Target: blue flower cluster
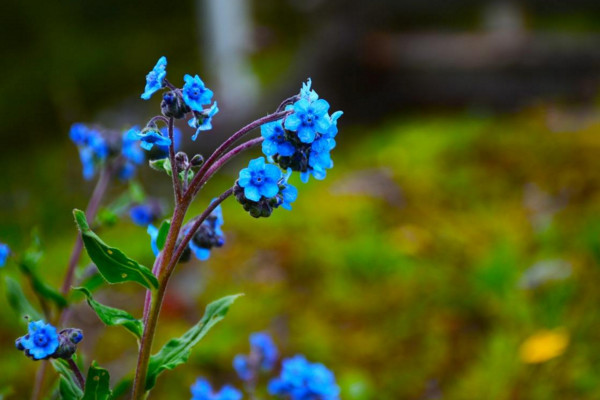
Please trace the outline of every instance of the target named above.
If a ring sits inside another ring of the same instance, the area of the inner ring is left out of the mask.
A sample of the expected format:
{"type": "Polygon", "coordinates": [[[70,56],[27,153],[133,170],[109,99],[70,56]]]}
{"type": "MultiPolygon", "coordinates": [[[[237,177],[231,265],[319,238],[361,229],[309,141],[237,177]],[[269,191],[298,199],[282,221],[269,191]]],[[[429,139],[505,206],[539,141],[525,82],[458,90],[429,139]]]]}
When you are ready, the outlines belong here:
{"type": "Polygon", "coordinates": [[[15,343],[18,349],[25,351],[26,355],[36,360],[48,358],[59,348],[59,336],[55,327],[49,324],[44,323],[44,321],[40,320],[35,322],[30,322],[28,326],[28,334],[17,339],[15,343]]]}
{"type": "Polygon", "coordinates": [[[264,157],[261,157],[250,161],[248,167],[241,170],[237,181],[234,187],[234,194],[236,198],[251,215],[256,218],[270,216],[274,208],[281,206],[286,209],[291,209],[291,203],[295,201],[297,197],[297,189],[288,183],[289,176],[292,174],[290,170],[287,175],[283,175],[281,170],[275,165],[266,163],[264,157]]]}
{"type": "Polygon", "coordinates": [[[106,160],[109,154],[109,147],[108,143],[101,133],[98,130],[90,128],[80,123],[72,124],[70,131],[70,138],[78,147],[80,157],[83,167],[83,175],[86,180],[90,180],[94,175],[98,166],[106,160]]]}
{"type": "Polygon", "coordinates": [[[137,167],[143,163],[145,159],[145,155],[140,146],[136,132],[137,128],[133,128],[124,132],[122,138],[121,154],[124,161],[119,171],[119,177],[123,180],[128,180],[134,177],[137,167]]]}
{"type": "Polygon", "coordinates": [[[223,386],[218,392],[214,392],[211,385],[207,380],[202,378],[198,378],[196,382],[191,386],[191,390],[192,396],[191,400],[242,400],[242,393],[238,390],[232,386],[228,385],[223,386]]]}
{"type": "Polygon", "coordinates": [[[0,243],[0,267],[3,267],[6,263],[7,259],[10,254],[10,250],[9,246],[3,243],[0,243]]]}
{"type": "Polygon", "coordinates": [[[270,394],[284,397],[294,400],[339,400],[340,389],[336,382],[334,374],[321,363],[309,363],[303,355],[297,355],[294,357],[283,360],[281,373],[278,377],[273,379],[269,382],[268,389],[270,394]]]}
{"type": "MultiPolygon", "coordinates": [[[[155,66],[147,75],[145,90],[141,97],[147,101],[158,90],[168,87],[169,91],[164,93],[161,105],[161,111],[166,117],[180,119],[191,112],[194,117],[188,121],[189,126],[197,130],[191,139],[195,141],[200,131],[212,130],[212,118],[219,111],[216,101],[210,105],[214,93],[204,83],[198,75],[192,76],[187,73],[184,77],[184,84],[181,89],[175,88],[165,80],[167,61],[165,57],[161,57],[155,66]]],[[[147,143],[142,145],[148,150],[155,144],[161,146],[168,145],[157,130],[153,129],[145,136],[141,136],[140,140],[147,143]]]]}
{"type": "Polygon", "coordinates": [[[251,334],[250,339],[251,350],[249,355],[237,355],[233,361],[233,366],[241,380],[248,381],[254,379],[257,375],[259,371],[267,372],[273,369],[278,358],[278,350],[270,335],[263,332],[251,334]]]}
{"type": "Polygon", "coordinates": [[[300,92],[298,101],[285,109],[294,111],[283,120],[264,124],[261,128],[261,133],[264,139],[262,147],[264,155],[271,158],[282,168],[300,172],[302,181],[306,183],[311,175],[320,180],[325,178],[327,169],[333,168],[333,162],[330,154],[336,144],[334,137],[338,134],[337,122],[343,113],[338,111],[329,116],[329,104],[325,99],[320,99],[317,93],[311,89],[311,80],[309,79],[303,86],[300,92]]]}

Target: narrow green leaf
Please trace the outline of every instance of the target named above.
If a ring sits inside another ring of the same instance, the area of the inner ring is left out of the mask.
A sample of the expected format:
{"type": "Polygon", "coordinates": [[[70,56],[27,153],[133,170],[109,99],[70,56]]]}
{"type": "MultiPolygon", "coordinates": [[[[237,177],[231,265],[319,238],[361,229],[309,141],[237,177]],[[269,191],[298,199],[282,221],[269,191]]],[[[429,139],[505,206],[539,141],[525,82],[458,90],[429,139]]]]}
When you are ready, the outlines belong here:
{"type": "Polygon", "coordinates": [[[136,319],[127,312],[123,310],[104,305],[94,300],[90,291],[84,287],[78,287],[73,290],[79,291],[85,295],[89,305],[96,313],[103,323],[109,326],[114,326],[121,325],[140,340],[143,332],[143,324],[140,320],[136,319]]]}
{"type": "Polygon", "coordinates": [[[20,317],[28,316],[35,320],[42,319],[41,315],[30,303],[24,293],[19,283],[15,280],[7,276],[5,278],[7,298],[9,304],[16,312],[20,317]]]}
{"type": "Polygon", "coordinates": [[[29,280],[34,291],[42,298],[54,302],[58,307],[62,308],[66,306],[67,302],[60,292],[44,282],[44,281],[37,272],[38,266],[43,256],[43,251],[37,230],[33,229],[31,236],[32,238],[28,249],[25,251],[18,264],[20,270],[29,280]]]}
{"type": "Polygon", "coordinates": [[[151,356],[146,381],[146,390],[150,390],[155,385],[157,377],[161,372],[167,369],[172,370],[178,365],[186,362],[191,354],[191,350],[206,334],[213,326],[224,318],[228,311],[231,304],[242,294],[237,294],[224,297],[209,304],[206,308],[205,313],[201,320],[182,336],[168,341],[159,352],[151,356]]]}
{"type": "Polygon", "coordinates": [[[113,398],[110,389],[110,377],[108,371],[98,366],[94,360],[89,368],[86,381],[85,389],[82,400],[107,400],[113,398]]]}
{"type": "Polygon", "coordinates": [[[82,400],[83,392],[79,386],[73,372],[66,361],[61,359],[55,359],[50,361],[54,368],[60,375],[60,379],[59,390],[62,400],[82,400]]]}
{"type": "Polygon", "coordinates": [[[163,250],[170,227],[170,220],[166,220],[164,221],[163,221],[159,229],[156,243],[159,250],[163,250]]]}
{"type": "Polygon", "coordinates": [[[172,174],[172,170],[170,160],[167,156],[166,158],[154,160],[150,160],[149,163],[150,167],[158,171],[162,171],[166,172],[170,177],[172,174]]]}
{"type": "Polygon", "coordinates": [[[85,213],[76,209],[73,211],[75,220],[81,232],[82,239],[88,254],[97,267],[102,276],[110,283],[120,283],[130,281],[135,282],[149,289],[158,288],[158,279],[152,274],[151,270],[126,256],[123,252],[116,248],[109,246],[100,239],[90,228],[85,217],[85,213]]]}

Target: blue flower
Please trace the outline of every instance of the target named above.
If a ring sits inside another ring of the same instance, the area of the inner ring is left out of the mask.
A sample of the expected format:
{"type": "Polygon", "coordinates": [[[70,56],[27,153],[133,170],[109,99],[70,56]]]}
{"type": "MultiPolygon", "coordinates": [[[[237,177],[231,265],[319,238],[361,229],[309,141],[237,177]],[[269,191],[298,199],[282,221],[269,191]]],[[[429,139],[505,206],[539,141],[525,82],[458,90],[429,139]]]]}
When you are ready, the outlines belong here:
{"type": "Polygon", "coordinates": [[[192,400],[242,400],[242,393],[231,385],[226,385],[221,388],[218,392],[214,392],[210,384],[206,379],[202,378],[198,378],[196,382],[191,386],[192,400]]]}
{"type": "Polygon", "coordinates": [[[240,170],[238,183],[244,190],[244,194],[246,198],[252,201],[258,202],[262,197],[269,198],[276,196],[279,192],[278,182],[281,177],[281,172],[279,168],[274,165],[265,163],[264,156],[250,161],[248,168],[240,170]]]}
{"type": "Polygon", "coordinates": [[[278,357],[278,350],[271,337],[268,333],[260,332],[251,335],[250,340],[251,350],[250,355],[237,355],[233,361],[233,366],[241,379],[247,381],[253,379],[259,370],[269,371],[274,367],[278,357]]]}
{"type": "Polygon", "coordinates": [[[81,162],[83,167],[83,175],[86,180],[91,179],[95,174],[97,166],[105,161],[109,154],[109,147],[107,142],[100,132],[94,129],[92,129],[80,123],[77,123],[72,125],[69,135],[72,141],[77,145],[81,162]]]}
{"type": "Polygon", "coordinates": [[[124,181],[128,181],[134,177],[137,169],[135,165],[135,164],[132,163],[128,161],[126,161],[121,167],[119,171],[119,178],[124,181]]]}
{"type": "Polygon", "coordinates": [[[225,243],[225,238],[221,227],[224,223],[221,206],[219,204],[205,220],[198,229],[189,243],[190,248],[199,261],[206,261],[210,256],[211,249],[215,247],[222,247],[225,243]]]}
{"type": "Polygon", "coordinates": [[[156,212],[156,208],[149,204],[143,204],[141,205],[136,205],[130,208],[129,214],[132,221],[137,225],[142,226],[146,226],[152,223],[157,217],[156,212]]]}
{"type": "Polygon", "coordinates": [[[159,250],[157,243],[157,241],[159,230],[158,228],[151,224],[150,223],[147,227],[147,232],[150,236],[151,240],[151,246],[154,256],[158,256],[160,251],[159,250]]]}
{"type": "Polygon", "coordinates": [[[167,61],[166,57],[162,56],[158,61],[152,70],[147,74],[146,79],[145,91],[140,97],[145,100],[149,100],[152,94],[164,87],[164,82],[166,75],[166,71],[167,61]]]}
{"type": "Polygon", "coordinates": [[[8,257],[10,254],[10,249],[8,245],[1,243],[0,244],[0,267],[4,266],[8,257]]]}
{"type": "Polygon", "coordinates": [[[141,141],[140,145],[143,149],[147,150],[151,150],[154,145],[159,146],[170,146],[171,141],[168,137],[164,136],[158,131],[154,129],[146,129],[141,132],[136,132],[137,139],[141,141]]]}
{"type": "Polygon", "coordinates": [[[311,89],[312,81],[309,77],[307,81],[307,82],[302,84],[302,87],[300,91],[300,97],[306,99],[310,102],[312,102],[318,99],[318,95],[315,91],[311,89]]]}
{"type": "Polygon", "coordinates": [[[270,394],[280,396],[287,396],[292,400],[339,400],[340,389],[336,383],[334,374],[322,364],[308,362],[302,354],[282,361],[282,369],[280,375],[269,382],[268,389],[270,394]]]}
{"type": "Polygon", "coordinates": [[[28,326],[28,334],[20,338],[16,342],[17,349],[18,348],[26,350],[26,354],[31,356],[37,360],[49,357],[56,351],[59,346],[59,337],[56,328],[50,324],[46,324],[41,320],[35,322],[30,322],[28,326]]]}
{"type": "Polygon", "coordinates": [[[281,121],[275,121],[261,125],[261,135],[263,136],[264,140],[262,144],[262,150],[265,155],[270,157],[278,154],[282,156],[291,156],[295,151],[295,147],[286,137],[284,128],[281,121]]]}
{"type": "Polygon", "coordinates": [[[133,127],[125,132],[122,137],[122,146],[121,153],[126,160],[130,161],[135,164],[139,165],[143,163],[145,158],[144,153],[140,147],[138,135],[138,131],[137,127],[133,127]]]}
{"type": "Polygon", "coordinates": [[[185,84],[183,87],[183,98],[185,102],[193,111],[202,112],[203,108],[202,106],[210,103],[213,96],[213,92],[210,89],[206,88],[203,82],[197,74],[194,78],[187,74],[184,77],[185,84]]]}
{"type": "Polygon", "coordinates": [[[197,129],[195,133],[192,137],[192,140],[195,141],[200,131],[206,131],[212,129],[212,118],[219,110],[217,106],[217,102],[215,101],[212,106],[208,109],[201,112],[194,112],[194,117],[188,121],[189,126],[195,129],[197,129]]]}
{"type": "Polygon", "coordinates": [[[280,189],[280,206],[287,210],[292,210],[291,203],[297,199],[298,193],[298,189],[287,182],[292,172],[289,168],[287,173],[279,183],[280,189]]]}
{"type": "Polygon", "coordinates": [[[327,115],[329,104],[326,100],[321,99],[311,102],[307,98],[302,98],[294,104],[293,109],[294,113],[290,115],[285,119],[284,126],[288,130],[297,132],[298,139],[304,143],[312,143],[315,139],[317,133],[325,134],[329,129],[331,123],[327,115]]]}

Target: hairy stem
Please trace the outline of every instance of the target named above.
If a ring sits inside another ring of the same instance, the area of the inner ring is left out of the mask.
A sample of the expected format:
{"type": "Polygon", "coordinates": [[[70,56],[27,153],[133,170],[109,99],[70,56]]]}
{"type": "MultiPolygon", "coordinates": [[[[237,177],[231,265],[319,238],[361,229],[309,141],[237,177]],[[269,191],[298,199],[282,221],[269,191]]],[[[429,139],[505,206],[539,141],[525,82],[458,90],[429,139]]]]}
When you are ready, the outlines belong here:
{"type": "Polygon", "coordinates": [[[146,301],[144,309],[144,317],[146,321],[140,345],[133,388],[132,399],[136,400],[143,398],[145,391],[145,382],[152,345],[159,314],[166,288],[166,283],[160,278],[162,271],[171,257],[175,249],[176,243],[189,203],[182,203],[176,204],[170,227],[164,247],[158,258],[153,270],[159,279],[159,287],[157,291],[151,294],[151,301],[146,301]]]}
{"type": "Polygon", "coordinates": [[[234,143],[246,134],[256,128],[266,123],[281,119],[293,112],[291,111],[282,111],[261,118],[247,125],[236,132],[215,150],[202,166],[195,176],[184,196],[187,198],[192,199],[202,185],[202,181],[205,174],[214,162],[216,162],[222,154],[226,152],[234,143]]]}
{"type": "Polygon", "coordinates": [[[182,187],[179,178],[179,174],[178,167],[175,161],[174,140],[174,118],[170,117],[168,124],[168,135],[171,142],[169,146],[169,157],[171,165],[172,173],[172,180],[175,198],[175,204],[179,204],[181,202],[182,192],[182,187]]]}
{"type": "Polygon", "coordinates": [[[73,371],[76,377],[78,383],[81,389],[84,390],[85,386],[85,380],[80,370],[73,359],[71,358],[67,360],[67,361],[70,367],[73,371]]]}

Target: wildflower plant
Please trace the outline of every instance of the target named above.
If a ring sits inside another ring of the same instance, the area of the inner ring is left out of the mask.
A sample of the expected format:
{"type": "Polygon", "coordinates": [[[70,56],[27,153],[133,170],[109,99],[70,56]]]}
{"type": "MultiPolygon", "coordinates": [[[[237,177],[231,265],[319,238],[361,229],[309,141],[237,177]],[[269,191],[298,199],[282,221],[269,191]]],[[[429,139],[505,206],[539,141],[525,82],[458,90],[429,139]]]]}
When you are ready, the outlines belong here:
{"type": "MultiPolygon", "coordinates": [[[[200,260],[208,259],[212,251],[225,245],[226,239],[221,202],[233,196],[252,217],[268,217],[279,207],[289,210],[299,191],[287,181],[296,171],[305,182],[310,175],[322,180],[333,165],[331,158],[340,112],[329,114],[330,105],[312,89],[310,80],[303,85],[299,93],[285,100],[271,113],[248,124],[229,137],[207,159],[199,154],[190,155],[178,149],[183,133],[175,127],[175,121],[184,119],[193,141],[212,128],[213,120],[219,112],[213,93],[197,75],[184,75],[182,87],[177,87],[167,80],[167,60],[162,56],[147,76],[142,99],[147,100],[160,96],[160,114],[150,118],[143,127],[133,126],[120,132],[77,123],[70,129],[70,138],[78,148],[85,180],[98,179],[85,212],[75,209],[73,213],[79,232],[61,288],[57,290],[45,283],[38,272],[43,253],[41,242],[34,231],[30,247],[19,257],[13,255],[7,245],[0,244],[0,267],[6,263],[9,256],[14,257],[20,271],[29,282],[42,307],[40,312],[27,300],[18,281],[7,277],[6,284],[9,301],[20,315],[28,316],[27,332],[15,341],[16,348],[34,361],[49,360],[61,376],[57,391],[65,399],[110,399],[129,389],[133,400],[146,398],[161,373],[186,362],[192,349],[213,326],[223,319],[238,295],[230,295],[208,304],[201,320],[180,337],[172,339],[152,355],[153,342],[168,284],[178,265],[194,257],[200,260]],[[62,327],[67,323],[70,307],[78,299],[84,299],[105,325],[122,327],[138,339],[139,347],[134,376],[111,387],[108,371],[92,362],[85,378],[80,371],[84,360],[77,356],[77,346],[84,338],[84,333],[76,327],[62,327]],[[128,215],[132,222],[146,228],[155,260],[152,267],[146,267],[102,240],[96,232],[113,223],[128,215]],[[264,156],[249,161],[230,188],[214,198],[201,214],[189,216],[188,211],[205,185],[226,163],[246,150],[262,145],[264,156]],[[124,310],[103,305],[94,299],[93,291],[105,282],[112,284],[136,283],[146,291],[143,314],[139,319],[124,310]],[[134,179],[137,171],[145,162],[169,177],[173,188],[174,207],[170,218],[161,220],[166,209],[159,200],[146,198],[142,188],[134,179]],[[127,182],[129,189],[111,203],[105,204],[105,195],[112,182],[119,181],[127,182]],[[78,264],[84,248],[94,265],[81,271],[78,264]],[[235,145],[247,135],[259,127],[262,135],[235,145]]],[[[337,399],[339,392],[332,373],[320,364],[312,364],[299,356],[283,361],[280,375],[268,384],[270,395],[294,399],[337,399]]],[[[251,353],[235,357],[234,367],[250,393],[261,375],[274,370],[278,361],[278,351],[268,334],[259,333],[250,336],[251,353]]],[[[214,390],[208,381],[200,378],[192,387],[193,399],[239,400],[243,394],[230,385],[214,390]]],[[[34,399],[42,396],[45,366],[39,368],[34,387],[34,399]]]]}

